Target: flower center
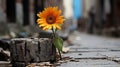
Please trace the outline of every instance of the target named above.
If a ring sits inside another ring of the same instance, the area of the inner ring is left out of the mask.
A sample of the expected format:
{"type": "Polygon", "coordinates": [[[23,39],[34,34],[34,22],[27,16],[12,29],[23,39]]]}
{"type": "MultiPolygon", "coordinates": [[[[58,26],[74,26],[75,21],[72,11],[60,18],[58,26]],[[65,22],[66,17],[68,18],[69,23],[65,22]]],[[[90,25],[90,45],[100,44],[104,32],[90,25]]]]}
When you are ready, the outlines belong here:
{"type": "Polygon", "coordinates": [[[53,16],[48,16],[46,20],[48,24],[52,24],[55,23],[55,17],[53,16]]]}

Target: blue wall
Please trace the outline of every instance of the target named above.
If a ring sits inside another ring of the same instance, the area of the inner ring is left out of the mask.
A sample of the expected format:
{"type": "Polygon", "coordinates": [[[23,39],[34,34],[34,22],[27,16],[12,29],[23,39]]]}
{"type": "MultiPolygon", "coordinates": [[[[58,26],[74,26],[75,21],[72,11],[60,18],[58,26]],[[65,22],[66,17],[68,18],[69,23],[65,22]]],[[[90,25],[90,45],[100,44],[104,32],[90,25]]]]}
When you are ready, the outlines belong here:
{"type": "Polygon", "coordinates": [[[73,0],[73,4],[74,14],[74,18],[77,19],[81,17],[82,15],[82,0],[73,0]]]}

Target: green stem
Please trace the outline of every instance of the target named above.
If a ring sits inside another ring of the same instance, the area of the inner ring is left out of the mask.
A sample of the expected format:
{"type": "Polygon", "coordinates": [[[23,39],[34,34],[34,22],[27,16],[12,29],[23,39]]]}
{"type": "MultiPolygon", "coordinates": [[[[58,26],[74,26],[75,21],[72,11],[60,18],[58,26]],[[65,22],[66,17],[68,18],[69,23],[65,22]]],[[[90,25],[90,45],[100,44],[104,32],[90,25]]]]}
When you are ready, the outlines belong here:
{"type": "MultiPolygon", "coordinates": [[[[53,40],[56,36],[55,33],[57,32],[55,31],[54,30],[52,26],[53,38],[53,40]]],[[[61,54],[59,50],[58,51],[60,56],[60,60],[62,60],[61,54]]]]}
{"type": "Polygon", "coordinates": [[[61,53],[58,49],[58,51],[60,56],[60,60],[62,60],[61,53]]]}
{"type": "Polygon", "coordinates": [[[55,38],[56,37],[55,32],[52,26],[53,38],[55,38]]]}

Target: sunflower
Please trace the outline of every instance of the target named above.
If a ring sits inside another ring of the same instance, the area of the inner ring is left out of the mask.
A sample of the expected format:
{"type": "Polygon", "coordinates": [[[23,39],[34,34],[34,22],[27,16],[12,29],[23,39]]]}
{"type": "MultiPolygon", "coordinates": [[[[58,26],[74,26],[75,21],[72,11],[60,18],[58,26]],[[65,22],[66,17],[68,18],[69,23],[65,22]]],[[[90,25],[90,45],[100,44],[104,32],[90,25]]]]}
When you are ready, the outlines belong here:
{"type": "Polygon", "coordinates": [[[37,15],[39,18],[38,17],[37,22],[39,26],[40,27],[44,30],[51,30],[52,28],[60,30],[58,29],[61,29],[60,25],[63,24],[64,20],[64,18],[65,17],[61,16],[61,10],[58,9],[58,7],[47,7],[49,8],[45,8],[44,11],[38,13],[37,15]]]}

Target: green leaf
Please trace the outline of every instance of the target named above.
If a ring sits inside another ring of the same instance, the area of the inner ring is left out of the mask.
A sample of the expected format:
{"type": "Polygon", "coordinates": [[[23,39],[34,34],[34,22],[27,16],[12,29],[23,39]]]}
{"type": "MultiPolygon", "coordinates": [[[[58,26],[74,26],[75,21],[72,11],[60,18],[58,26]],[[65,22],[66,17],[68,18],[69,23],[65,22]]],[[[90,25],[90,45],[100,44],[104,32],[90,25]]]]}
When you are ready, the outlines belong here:
{"type": "Polygon", "coordinates": [[[62,51],[63,43],[63,42],[62,38],[61,38],[57,36],[58,37],[55,37],[53,42],[56,48],[60,51],[62,51]]]}

